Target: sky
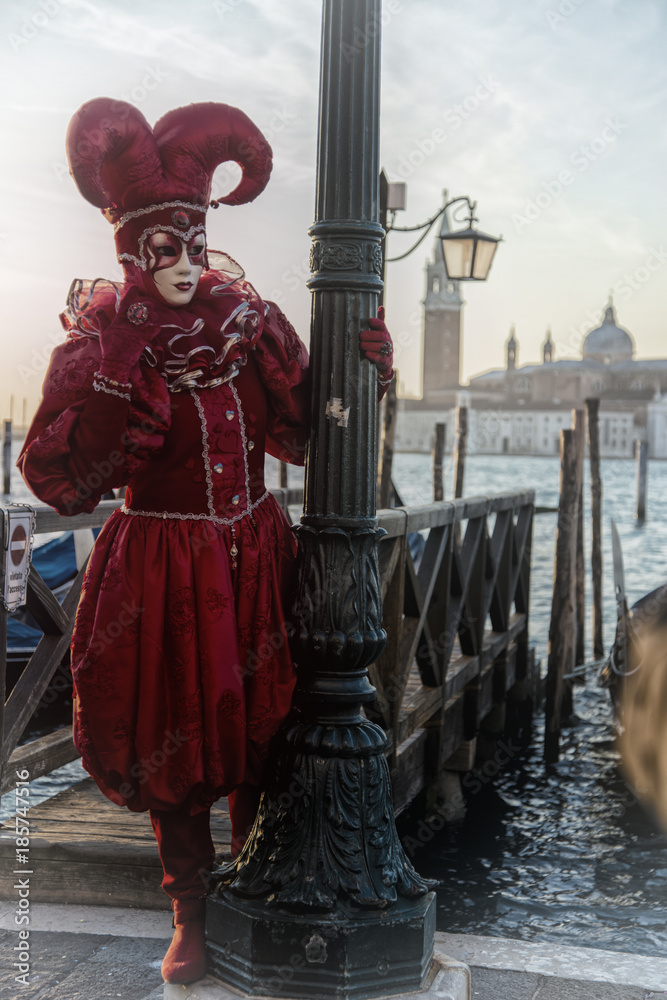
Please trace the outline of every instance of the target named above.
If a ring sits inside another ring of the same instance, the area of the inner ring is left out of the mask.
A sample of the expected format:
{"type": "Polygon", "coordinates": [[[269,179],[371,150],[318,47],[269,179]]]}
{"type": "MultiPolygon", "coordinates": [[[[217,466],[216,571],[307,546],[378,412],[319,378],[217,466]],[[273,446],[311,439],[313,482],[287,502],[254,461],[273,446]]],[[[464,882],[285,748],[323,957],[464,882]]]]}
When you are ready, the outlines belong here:
{"type": "MultiPolygon", "coordinates": [[[[381,162],[391,180],[407,182],[407,209],[397,215],[396,225],[417,225],[443,205],[443,190],[476,200],[480,229],[502,237],[488,282],[464,285],[463,378],[503,364],[510,325],[515,324],[520,364],[538,361],[547,326],[551,328],[557,357],[580,357],[582,337],[599,322],[612,288],[619,322],[634,335],[637,357],[664,357],[667,338],[667,59],[667,6],[660,0],[386,0],[383,4],[381,162]]],[[[268,188],[252,205],[209,212],[208,243],[238,259],[262,297],[277,301],[307,343],[309,338],[308,233],[314,214],[321,4],[313,0],[52,0],[11,0],[0,5],[1,182],[0,257],[6,303],[0,371],[0,416],[8,417],[12,393],[18,422],[25,396],[29,415],[37,404],[50,350],[63,337],[58,319],[72,278],[119,277],[110,224],[78,194],[67,168],[63,142],[70,117],[88,99],[103,96],[134,102],[151,124],[172,107],[213,99],[240,107],[260,126],[274,149],[274,171],[268,188]]],[[[405,394],[421,395],[423,268],[435,245],[430,236],[407,260],[387,265],[387,321],[397,346],[395,360],[405,394]]],[[[214,178],[215,196],[234,186],[236,167],[222,165],[214,178]]],[[[387,239],[390,257],[409,249],[411,236],[394,233],[387,239]]]]}

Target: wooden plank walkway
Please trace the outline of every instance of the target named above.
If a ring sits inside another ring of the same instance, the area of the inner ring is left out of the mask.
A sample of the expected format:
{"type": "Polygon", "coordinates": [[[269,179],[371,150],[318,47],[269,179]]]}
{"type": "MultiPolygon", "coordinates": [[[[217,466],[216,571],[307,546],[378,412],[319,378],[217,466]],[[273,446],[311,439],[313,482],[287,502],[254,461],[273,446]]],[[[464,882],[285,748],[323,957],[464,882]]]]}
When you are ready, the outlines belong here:
{"type": "MultiPolygon", "coordinates": [[[[168,898],[161,889],[162,870],[148,813],[134,813],[114,805],[98,789],[91,777],[29,810],[30,828],[30,899],[35,902],[68,903],[161,909],[169,909],[168,898]]],[[[13,884],[17,880],[14,820],[0,828],[0,899],[15,899],[13,884]]],[[[218,862],[230,851],[231,829],[225,798],[212,807],[211,827],[218,862]]]]}

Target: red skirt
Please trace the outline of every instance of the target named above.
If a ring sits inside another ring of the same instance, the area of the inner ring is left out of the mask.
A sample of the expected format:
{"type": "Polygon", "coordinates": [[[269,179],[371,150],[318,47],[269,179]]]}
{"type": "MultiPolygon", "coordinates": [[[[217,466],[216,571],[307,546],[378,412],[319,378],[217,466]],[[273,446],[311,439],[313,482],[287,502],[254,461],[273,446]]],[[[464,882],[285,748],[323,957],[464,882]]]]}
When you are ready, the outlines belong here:
{"type": "Polygon", "coordinates": [[[74,741],[85,767],[108,798],[135,811],[180,808],[196,814],[243,782],[260,784],[271,738],[289,710],[296,675],[289,651],[296,543],[278,503],[270,496],[235,526],[237,568],[232,568],[229,552],[233,540],[229,528],[209,521],[169,519],[114,513],[101,531],[90,560],[77,613],[71,651],[74,682],[74,741]]]}

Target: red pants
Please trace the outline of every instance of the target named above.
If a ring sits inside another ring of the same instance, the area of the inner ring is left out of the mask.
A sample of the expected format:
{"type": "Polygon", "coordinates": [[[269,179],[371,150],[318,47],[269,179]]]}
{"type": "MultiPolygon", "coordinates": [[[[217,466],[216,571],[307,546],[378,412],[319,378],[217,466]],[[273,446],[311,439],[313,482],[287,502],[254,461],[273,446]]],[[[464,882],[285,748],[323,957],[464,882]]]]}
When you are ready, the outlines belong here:
{"type": "MultiPolygon", "coordinates": [[[[162,885],[165,892],[174,899],[182,900],[202,897],[206,894],[208,886],[207,874],[213,866],[215,853],[210,831],[210,810],[192,816],[179,810],[150,810],[149,814],[156,839],[164,873],[162,885]]],[[[249,785],[242,785],[229,795],[228,800],[232,829],[232,857],[236,857],[242,848],[254,822],[261,792],[259,788],[249,785]]]]}

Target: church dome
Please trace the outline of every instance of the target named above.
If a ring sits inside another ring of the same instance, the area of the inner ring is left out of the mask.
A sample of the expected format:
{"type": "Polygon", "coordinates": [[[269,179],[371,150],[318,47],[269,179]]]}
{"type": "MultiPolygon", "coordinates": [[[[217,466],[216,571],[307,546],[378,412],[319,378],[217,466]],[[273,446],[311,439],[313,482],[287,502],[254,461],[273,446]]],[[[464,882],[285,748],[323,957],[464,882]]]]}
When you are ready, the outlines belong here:
{"type": "Polygon", "coordinates": [[[617,325],[613,303],[610,302],[606,309],[602,324],[588,333],[584,341],[582,354],[584,360],[593,360],[608,364],[613,364],[633,359],[634,345],[632,338],[628,332],[617,325]]]}

